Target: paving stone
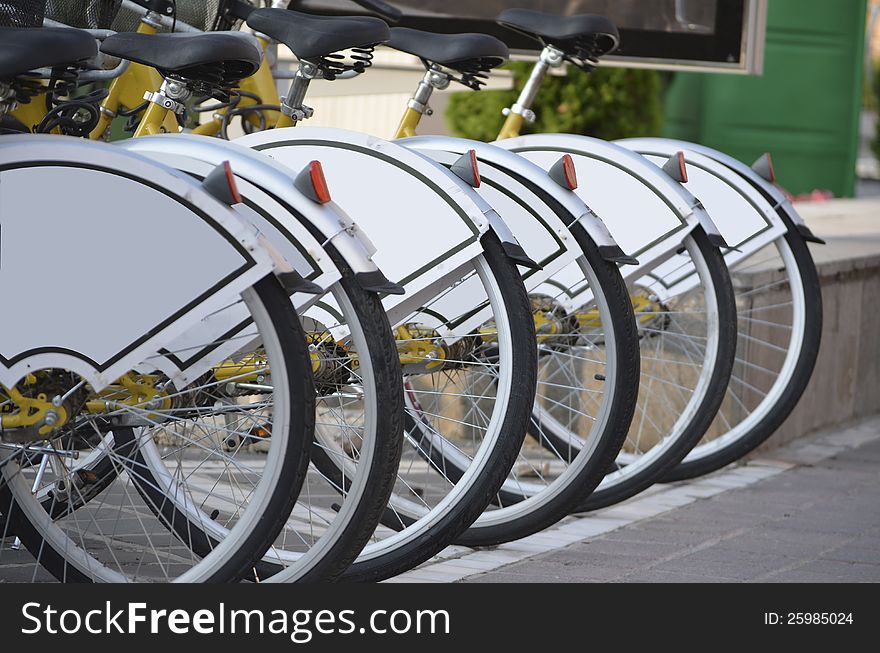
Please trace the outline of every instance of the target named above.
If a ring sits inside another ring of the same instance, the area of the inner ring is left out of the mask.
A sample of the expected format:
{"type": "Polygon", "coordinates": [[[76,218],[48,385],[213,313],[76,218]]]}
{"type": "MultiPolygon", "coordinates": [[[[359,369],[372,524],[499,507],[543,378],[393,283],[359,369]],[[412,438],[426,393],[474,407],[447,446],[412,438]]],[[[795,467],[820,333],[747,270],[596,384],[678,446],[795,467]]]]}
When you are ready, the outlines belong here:
{"type": "Polygon", "coordinates": [[[515,553],[544,553],[547,549],[546,545],[536,543],[527,543],[520,541],[510,543],[499,546],[499,550],[508,551],[515,553]]]}
{"type": "Polygon", "coordinates": [[[558,573],[589,574],[593,569],[610,568],[626,573],[647,567],[654,561],[650,558],[636,556],[620,555],[614,556],[610,555],[596,556],[586,555],[582,553],[560,552],[554,552],[539,559],[520,562],[515,566],[519,570],[528,569],[537,564],[543,569],[551,570],[558,573]]]}
{"type": "Polygon", "coordinates": [[[467,557],[454,559],[455,565],[462,568],[469,568],[475,573],[499,567],[495,559],[478,559],[474,560],[469,556],[467,557]]]}
{"type": "Polygon", "coordinates": [[[706,549],[659,564],[652,568],[658,571],[673,572],[730,578],[742,581],[750,580],[797,562],[794,558],[769,554],[752,554],[727,550],[723,552],[717,548],[706,549]]]}
{"type": "Polygon", "coordinates": [[[483,574],[467,578],[465,582],[472,583],[559,583],[590,582],[579,579],[575,580],[570,578],[560,577],[551,577],[531,575],[513,574],[500,571],[490,574],[483,574]]]}
{"type": "Polygon", "coordinates": [[[824,552],[839,546],[848,539],[842,535],[815,534],[809,538],[805,538],[799,533],[793,533],[783,530],[770,531],[765,529],[759,532],[749,532],[724,540],[724,546],[736,550],[783,556],[799,559],[800,558],[820,555],[824,552]]]}
{"type": "Polygon", "coordinates": [[[858,562],[820,559],[809,562],[798,569],[812,573],[834,575],[842,582],[880,582],[880,565],[874,564],[865,564],[858,562]]]}
{"type": "Polygon", "coordinates": [[[846,545],[831,551],[827,551],[822,554],[821,559],[842,562],[849,562],[862,563],[874,565],[880,565],[880,549],[876,548],[866,548],[849,545],[846,545]]]}
{"type": "Polygon", "coordinates": [[[622,540],[611,537],[605,537],[574,545],[565,551],[572,554],[589,556],[593,558],[622,556],[647,560],[659,559],[681,550],[681,546],[669,543],[647,543],[622,540]]]}
{"type": "MultiPolygon", "coordinates": [[[[838,434],[833,445],[822,439],[787,447],[774,462],[763,461],[759,470],[748,466],[722,472],[692,483],[685,482],[622,506],[592,513],[588,519],[614,518],[636,521],[561,548],[553,531],[529,538],[530,543],[552,546],[551,550],[464,580],[482,582],[574,581],[579,582],[880,582],[880,418],[870,422],[872,431],[838,434]],[[652,511],[668,506],[653,517],[652,511]],[[790,461],[800,461],[800,466],[790,466],[790,461]]],[[[574,520],[563,527],[568,534],[591,532],[574,520]]]]}
{"type": "Polygon", "coordinates": [[[788,570],[754,579],[753,582],[770,583],[837,583],[842,582],[838,576],[830,574],[820,574],[798,569],[799,570],[788,570]]]}
{"type": "Polygon", "coordinates": [[[658,570],[651,570],[643,573],[626,577],[625,582],[662,583],[732,583],[737,582],[737,579],[728,578],[715,575],[703,575],[695,573],[669,572],[658,570]]]}

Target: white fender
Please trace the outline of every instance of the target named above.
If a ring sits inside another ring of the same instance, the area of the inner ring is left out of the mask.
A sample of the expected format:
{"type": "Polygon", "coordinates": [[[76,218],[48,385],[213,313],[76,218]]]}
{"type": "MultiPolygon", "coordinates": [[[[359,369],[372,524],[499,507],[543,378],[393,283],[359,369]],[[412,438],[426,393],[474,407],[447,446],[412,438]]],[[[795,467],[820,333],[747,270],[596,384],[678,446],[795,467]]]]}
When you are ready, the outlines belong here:
{"type": "Polygon", "coordinates": [[[824,241],[814,235],[794,207],[781,188],[765,179],[749,166],[731,156],[719,151],[699,144],[671,139],[647,138],[618,140],[621,145],[635,149],[656,147],[657,142],[670,145],[681,150],[687,150],[715,160],[738,174],[754,188],[760,192],[779,214],[791,222],[791,226],[808,241],[824,245],[824,241]]]}
{"type": "Polygon", "coordinates": [[[696,198],[681,184],[675,181],[660,168],[634,152],[618,145],[585,136],[564,134],[536,134],[494,142],[498,146],[521,155],[548,171],[567,152],[574,160],[579,181],[576,193],[600,217],[624,252],[639,259],[640,265],[622,268],[621,272],[627,278],[640,276],[675,254],[684,237],[696,226],[700,224],[714,243],[722,244],[723,240],[708,213],[696,198]]]}
{"type": "MultiPolygon", "coordinates": [[[[490,227],[475,191],[454,175],[423,156],[394,143],[363,134],[335,129],[297,127],[260,132],[240,138],[235,141],[257,150],[293,170],[299,170],[312,160],[321,160],[333,200],[356,219],[357,228],[364,230],[377,248],[373,260],[392,282],[399,283],[407,290],[404,296],[385,296],[383,302],[392,324],[411,320],[413,312],[461,277],[462,269],[482,253],[480,238],[490,227]]],[[[464,315],[487,299],[476,290],[478,283],[465,283],[445,295],[443,312],[432,302],[433,319],[421,313],[418,321],[438,328],[445,337],[464,336],[485,321],[489,310],[474,311],[464,322],[450,324],[445,315],[464,315]]]]}
{"type": "Polygon", "coordinates": [[[643,139],[639,141],[621,141],[622,145],[629,147],[655,163],[662,162],[676,152],[684,151],[687,162],[689,191],[696,195],[705,206],[727,242],[733,248],[723,251],[728,266],[732,268],[785,233],[787,229],[783,221],[765,196],[730,168],[707,156],[690,150],[682,149],[683,144],[662,139],[643,139]]]}
{"type": "MultiPolygon", "coordinates": [[[[513,183],[508,187],[504,187],[504,195],[516,198],[522,188],[528,195],[527,205],[532,201],[537,201],[539,206],[546,208],[549,213],[553,212],[543,200],[537,200],[532,189],[537,190],[553,201],[561,210],[559,217],[566,226],[576,221],[583,226],[606,259],[617,261],[627,258],[603,222],[583,201],[575,192],[561,187],[550,179],[546,170],[517,155],[492,144],[446,136],[420,136],[397,141],[407,146],[429,150],[443,150],[459,154],[472,149],[477,153],[481,175],[484,170],[500,176],[500,183],[490,184],[495,187],[486,190],[487,196],[492,204],[502,196],[499,187],[502,183],[513,183]]],[[[504,214],[505,223],[516,232],[520,229],[535,229],[526,222],[513,222],[526,216],[514,214],[510,217],[504,214]]],[[[535,252],[533,256],[544,260],[552,251],[546,249],[543,253],[535,252]]],[[[519,240],[529,243],[529,254],[534,243],[523,235],[519,240]]],[[[567,237],[567,228],[556,234],[561,238],[567,237]]],[[[518,203],[522,205],[523,199],[519,198],[518,203]]],[[[523,231],[530,236],[529,231],[523,231]]]]}
{"type": "Polygon", "coordinates": [[[523,246],[525,253],[539,265],[541,269],[529,269],[523,272],[523,280],[528,291],[533,289],[581,255],[580,248],[570,233],[567,225],[586,216],[589,210],[571,191],[560,189],[542,169],[516,155],[491,145],[456,138],[427,136],[400,140],[401,144],[419,151],[447,167],[455,163],[461,155],[471,150],[476,153],[481,183],[477,191],[490,206],[490,218],[500,223],[495,232],[501,233],[508,228],[511,233],[507,242],[523,246]],[[547,201],[557,204],[553,208],[547,201]]]}
{"type": "MultiPolygon", "coordinates": [[[[363,231],[349,228],[353,222],[336,203],[319,204],[306,198],[292,183],[298,173],[262,154],[244,146],[208,137],[174,135],[149,137],[127,141],[126,146],[188,173],[201,176],[223,160],[230,160],[244,203],[235,207],[243,217],[256,225],[304,278],[316,284],[326,291],[341,278],[341,273],[324,250],[324,243],[332,243],[358,278],[387,285],[388,281],[371,259],[376,250],[363,231]]],[[[338,321],[338,303],[327,292],[316,294],[296,293],[291,297],[299,313],[314,318],[328,327],[336,339],[342,340],[349,335],[349,326],[338,321]]]]}
{"type": "MultiPolygon", "coordinates": [[[[112,146],[65,137],[27,135],[0,138],[0,284],[10,296],[0,338],[0,383],[10,388],[26,373],[45,368],[63,368],[76,372],[99,391],[158,352],[169,349],[191,329],[199,330],[209,316],[237,301],[243,291],[273,271],[282,259],[233,210],[209,196],[194,179],[143,157],[112,146]]],[[[218,351],[208,348],[193,352],[194,360],[210,366],[223,360],[218,351]]]]}
{"type": "MultiPolygon", "coordinates": [[[[340,273],[323,249],[322,242],[327,240],[327,234],[339,229],[339,221],[332,206],[318,204],[307,199],[293,187],[291,173],[247,148],[214,138],[186,135],[158,135],[123,141],[118,146],[144,155],[200,179],[225,160],[230,161],[243,202],[233,207],[242,217],[257,227],[301,276],[325,290],[340,279],[340,273]]],[[[362,242],[342,231],[331,241],[352,257],[350,264],[357,271],[367,271],[375,269],[362,242]]],[[[315,300],[303,293],[296,293],[293,298],[298,310],[315,300]]]]}

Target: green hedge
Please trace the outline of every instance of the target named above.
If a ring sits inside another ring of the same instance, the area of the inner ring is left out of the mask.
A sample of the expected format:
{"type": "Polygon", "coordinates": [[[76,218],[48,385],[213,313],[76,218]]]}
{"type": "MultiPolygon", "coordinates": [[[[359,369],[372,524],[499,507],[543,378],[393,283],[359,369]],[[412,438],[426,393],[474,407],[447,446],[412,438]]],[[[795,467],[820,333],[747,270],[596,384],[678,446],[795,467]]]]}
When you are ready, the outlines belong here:
{"type": "MultiPolygon", "coordinates": [[[[525,133],[559,132],[583,134],[610,140],[625,137],[659,135],[662,122],[661,79],[657,72],[646,70],[601,68],[588,75],[576,68],[569,67],[568,76],[547,76],[534,107],[537,117],[536,123],[526,126],[525,133]]],[[[447,124],[455,135],[489,142],[496,138],[504,119],[501,109],[512,106],[533,65],[527,62],[512,62],[506,67],[514,72],[514,89],[509,91],[458,92],[452,95],[446,113],[447,124]]]]}

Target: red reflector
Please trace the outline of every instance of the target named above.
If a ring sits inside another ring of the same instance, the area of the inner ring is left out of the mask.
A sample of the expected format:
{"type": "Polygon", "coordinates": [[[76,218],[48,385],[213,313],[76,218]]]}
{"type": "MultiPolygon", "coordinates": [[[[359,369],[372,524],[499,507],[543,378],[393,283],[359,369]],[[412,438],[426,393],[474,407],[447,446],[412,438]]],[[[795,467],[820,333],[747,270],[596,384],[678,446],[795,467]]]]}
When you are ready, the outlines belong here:
{"type": "Polygon", "coordinates": [[[234,204],[238,204],[242,202],[242,199],[236,184],[231,166],[229,161],[224,161],[223,164],[227,182],[232,199],[234,204]]]}
{"type": "Polygon", "coordinates": [[[772,156],[769,152],[766,155],[767,160],[769,177],[770,182],[775,184],[777,180],[773,163],[772,156]]]}
{"type": "Polygon", "coordinates": [[[481,179],[478,167],[478,163],[477,156],[475,150],[470,150],[470,157],[473,173],[474,184],[473,187],[475,188],[479,188],[481,184],[481,179]]]}
{"type": "Polygon", "coordinates": [[[679,168],[680,169],[681,183],[688,183],[688,177],[686,163],[685,153],[681,151],[677,153],[679,168]]]}
{"type": "Polygon", "coordinates": [[[312,161],[310,164],[310,178],[315,194],[317,201],[323,205],[331,201],[330,193],[323,170],[322,165],[319,161],[312,161]]]}
{"type": "Polygon", "coordinates": [[[578,183],[575,165],[573,159],[569,154],[565,154],[563,158],[563,168],[566,182],[570,190],[576,190],[578,187],[578,183]]]}

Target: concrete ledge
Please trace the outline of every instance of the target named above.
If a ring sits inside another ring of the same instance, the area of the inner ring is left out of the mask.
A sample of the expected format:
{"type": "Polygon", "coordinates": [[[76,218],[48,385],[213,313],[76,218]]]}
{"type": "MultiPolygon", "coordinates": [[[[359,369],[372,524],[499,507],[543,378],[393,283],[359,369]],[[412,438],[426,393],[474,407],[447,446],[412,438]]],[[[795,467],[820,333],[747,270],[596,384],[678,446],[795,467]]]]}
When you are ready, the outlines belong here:
{"type": "Polygon", "coordinates": [[[807,390],[789,419],[761,449],[765,451],[822,428],[842,424],[880,412],[880,199],[866,200],[838,200],[814,204],[798,204],[797,208],[814,232],[828,242],[827,246],[811,245],[811,251],[816,262],[822,288],[824,315],[822,341],[816,367],[807,390]]]}

